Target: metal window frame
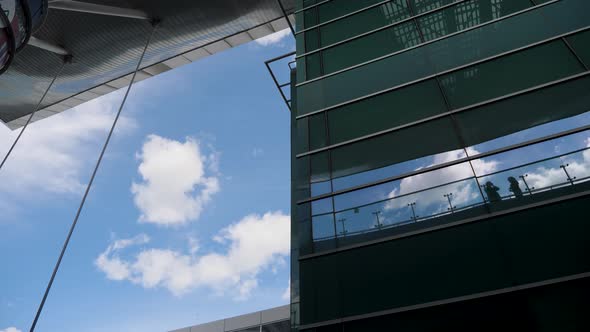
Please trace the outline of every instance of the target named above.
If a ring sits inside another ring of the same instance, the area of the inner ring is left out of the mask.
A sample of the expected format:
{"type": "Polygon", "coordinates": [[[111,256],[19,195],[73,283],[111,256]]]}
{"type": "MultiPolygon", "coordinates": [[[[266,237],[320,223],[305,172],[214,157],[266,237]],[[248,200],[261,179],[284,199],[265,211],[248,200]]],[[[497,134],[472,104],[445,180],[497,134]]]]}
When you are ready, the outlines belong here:
{"type": "Polygon", "coordinates": [[[298,87],[333,76],[337,75],[341,73],[379,61],[383,59],[397,55],[432,43],[464,33],[489,25],[493,24],[506,19],[531,11],[559,2],[564,0],[552,0],[547,2],[518,11],[505,16],[482,23],[463,30],[459,31],[434,39],[424,43],[420,44],[373,59],[348,67],[342,69],[332,73],[327,74],[302,82],[296,84],[296,87],[298,87]]]}
{"type": "MultiPolygon", "coordinates": [[[[331,212],[312,215],[312,217],[320,216],[328,214],[334,214],[361,208],[375,204],[381,203],[412,195],[447,186],[472,179],[475,180],[510,171],[520,168],[529,166],[551,160],[565,157],[590,150],[590,147],[584,147],[564,153],[549,157],[544,158],[504,169],[481,175],[475,175],[466,177],[418,190],[393,197],[379,200],[373,202],[337,210],[335,209],[331,212]]],[[[533,190],[538,191],[547,188],[546,187],[533,190]]],[[[590,130],[590,125],[588,125],[588,130],[590,130]]],[[[485,202],[485,198],[481,201],[485,202]]],[[[456,165],[467,163],[465,162],[456,165]]],[[[569,183],[568,181],[563,183],[569,183]]],[[[556,186],[553,185],[549,187],[556,186]]]]}
{"type": "MultiPolygon", "coordinates": [[[[453,72],[462,70],[466,68],[495,60],[510,55],[565,38],[585,31],[590,30],[590,26],[585,27],[556,36],[499,54],[427,76],[389,88],[328,107],[312,112],[297,116],[295,120],[298,120],[321,113],[338,109],[344,106],[356,103],[367,99],[398,90],[449,74],[453,72]]],[[[529,92],[529,90],[536,90],[544,88],[550,85],[559,84],[562,80],[574,79],[579,75],[585,75],[590,71],[585,71],[577,74],[522,90],[469,105],[432,116],[416,120],[409,123],[393,127],[359,137],[305,152],[295,155],[299,158],[330,150],[362,141],[410,127],[435,120],[449,115],[463,112],[473,108],[480,107],[529,92]]]]}
{"type": "MultiPolygon", "coordinates": [[[[354,16],[358,14],[373,8],[381,6],[381,5],[389,3],[396,0],[384,0],[362,8],[357,10],[329,20],[315,25],[310,27],[307,27],[301,30],[296,32],[296,34],[300,34],[332,23],[343,19],[349,17],[354,16]]],[[[472,1],[470,0],[458,0],[461,1],[472,1]]],[[[402,1],[404,0],[399,0],[402,1]]]]}
{"type": "MultiPolygon", "coordinates": [[[[587,125],[575,128],[544,136],[511,145],[506,146],[466,157],[456,159],[456,160],[434,165],[424,168],[375,181],[359,185],[325,194],[312,197],[298,201],[297,204],[299,205],[334,196],[352,192],[371,187],[409,177],[414,176],[463,163],[495,155],[525,147],[541,143],[555,139],[575,134],[583,131],[590,130],[590,125],[587,125]]],[[[585,76],[589,76],[590,72],[585,72],[585,76]]]]}
{"type": "Polygon", "coordinates": [[[316,7],[329,2],[334,1],[332,0],[325,0],[314,4],[301,9],[295,11],[294,14],[296,14],[300,12],[302,12],[311,8],[316,7]]]}
{"type": "Polygon", "coordinates": [[[548,205],[557,204],[562,202],[587,196],[590,196],[590,189],[586,191],[540,201],[504,210],[492,212],[469,218],[464,219],[457,221],[429,227],[422,228],[417,230],[395,235],[388,236],[373,240],[366,241],[345,246],[304,255],[301,255],[297,260],[302,261],[328,255],[334,254],[345,251],[352,250],[391,241],[428,233],[445,229],[494,218],[548,205]]]}
{"type": "MultiPolygon", "coordinates": [[[[398,25],[401,25],[415,19],[438,12],[453,6],[470,1],[475,1],[473,0],[458,0],[452,3],[438,7],[422,13],[410,16],[399,21],[374,29],[352,37],[348,38],[332,44],[321,47],[315,50],[304,53],[297,56],[296,59],[298,59],[310,55],[314,53],[320,52],[330,48],[356,40],[380,31],[385,30],[398,25]]],[[[319,25],[306,29],[297,32],[297,34],[320,26],[326,24],[319,24],[319,25]]],[[[327,23],[331,23],[340,19],[340,18],[325,22],[327,23]]],[[[380,3],[381,4],[391,2],[391,0],[380,3]]],[[[354,12],[356,15],[359,12],[354,12]]],[[[352,16],[353,15],[349,15],[345,17],[352,16]]],[[[344,16],[341,18],[345,18],[344,16]]]]}

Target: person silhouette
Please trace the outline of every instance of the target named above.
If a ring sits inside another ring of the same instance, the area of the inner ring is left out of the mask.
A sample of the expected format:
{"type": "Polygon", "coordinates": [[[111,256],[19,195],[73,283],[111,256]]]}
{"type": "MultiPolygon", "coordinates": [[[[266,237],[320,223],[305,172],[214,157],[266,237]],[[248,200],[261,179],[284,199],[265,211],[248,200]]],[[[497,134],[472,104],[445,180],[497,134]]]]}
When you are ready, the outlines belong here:
{"type": "Polygon", "coordinates": [[[508,177],[508,180],[510,184],[509,191],[510,191],[514,194],[516,198],[522,197],[523,195],[523,193],[516,178],[512,177],[508,177]]]}
{"type": "Polygon", "coordinates": [[[484,187],[484,189],[491,203],[492,202],[496,202],[501,200],[501,197],[498,192],[499,188],[494,185],[491,181],[487,181],[484,187]]]}

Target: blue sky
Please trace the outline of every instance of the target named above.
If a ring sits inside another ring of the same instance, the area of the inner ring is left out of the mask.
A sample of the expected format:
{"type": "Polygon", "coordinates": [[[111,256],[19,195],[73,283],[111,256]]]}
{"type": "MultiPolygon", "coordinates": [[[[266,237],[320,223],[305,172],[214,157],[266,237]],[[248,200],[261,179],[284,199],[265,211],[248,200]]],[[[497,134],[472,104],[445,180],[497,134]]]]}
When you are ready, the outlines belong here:
{"type": "MultiPolygon", "coordinates": [[[[289,114],[264,66],[264,61],[295,49],[289,33],[282,32],[270,40],[241,46],[138,83],[132,89],[123,112],[123,116],[104,159],[36,331],[164,331],[285,304],[289,275],[289,234],[290,180],[289,114]]],[[[118,91],[30,126],[0,175],[0,261],[2,265],[0,288],[0,331],[27,331],[109,127],[123,94],[118,91]]],[[[0,127],[0,153],[4,153],[15,134],[0,127]]]]}
{"type": "MultiPolygon", "coordinates": [[[[289,276],[289,223],[290,189],[289,114],[265,68],[264,61],[295,49],[287,30],[262,43],[249,43],[138,83],[132,89],[119,124],[91,192],[36,331],[165,331],[288,303],[286,295],[289,276]]],[[[123,93],[119,91],[31,125],[0,174],[0,260],[2,264],[0,288],[0,332],[16,332],[28,330],[43,291],[123,93]]],[[[447,208],[442,192],[453,191],[456,205],[467,205],[481,198],[473,181],[455,184],[441,191],[428,191],[412,196],[398,196],[472,175],[467,163],[412,177],[335,198],[338,210],[383,199],[394,198],[381,204],[384,214],[402,213],[409,218],[407,203],[418,201],[421,217],[447,208]]],[[[525,162],[590,146],[589,132],[585,132],[527,148],[474,161],[474,168],[479,175],[499,171],[525,162]]],[[[570,171],[579,178],[590,176],[590,155],[588,151],[517,171],[514,175],[528,172],[530,184],[541,188],[566,181],[559,164],[570,163],[570,171]]],[[[470,155],[590,123],[590,112],[467,148],[470,155]]],[[[338,189],[463,157],[462,151],[451,151],[334,181],[338,189]]],[[[0,127],[0,153],[4,153],[16,134],[0,127]]],[[[359,227],[373,227],[364,218],[359,227]]],[[[496,180],[505,182],[505,173],[496,180]]],[[[368,217],[375,209],[365,209],[368,217]]],[[[286,63],[281,72],[287,77],[286,63]]],[[[504,182],[502,194],[507,194],[504,182]]]]}

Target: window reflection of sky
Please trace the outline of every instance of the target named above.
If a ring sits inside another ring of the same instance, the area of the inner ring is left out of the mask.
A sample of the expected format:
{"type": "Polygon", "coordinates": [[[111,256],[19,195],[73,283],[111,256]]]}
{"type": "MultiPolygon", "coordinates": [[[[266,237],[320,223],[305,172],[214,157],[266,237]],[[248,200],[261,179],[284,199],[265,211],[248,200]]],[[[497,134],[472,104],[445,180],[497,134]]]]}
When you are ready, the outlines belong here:
{"type": "MultiPolygon", "coordinates": [[[[409,223],[471,208],[495,199],[489,195],[495,192],[504,200],[515,197],[509,178],[514,178],[524,196],[583,182],[590,180],[590,139],[590,129],[563,137],[472,161],[472,167],[468,162],[334,196],[334,213],[321,216],[321,226],[314,223],[314,239],[347,236],[409,223]],[[485,186],[489,182],[491,187],[493,192],[487,192],[485,186]],[[476,182],[471,166],[478,177],[476,182]]],[[[465,152],[458,150],[418,159],[334,180],[334,189],[337,190],[413,171],[465,157],[465,152]]],[[[590,112],[580,115],[529,129],[468,148],[467,153],[472,156],[510,144],[514,144],[590,124],[590,112]]],[[[317,206],[325,206],[320,211],[327,212],[332,203],[327,198],[317,206]]]]}

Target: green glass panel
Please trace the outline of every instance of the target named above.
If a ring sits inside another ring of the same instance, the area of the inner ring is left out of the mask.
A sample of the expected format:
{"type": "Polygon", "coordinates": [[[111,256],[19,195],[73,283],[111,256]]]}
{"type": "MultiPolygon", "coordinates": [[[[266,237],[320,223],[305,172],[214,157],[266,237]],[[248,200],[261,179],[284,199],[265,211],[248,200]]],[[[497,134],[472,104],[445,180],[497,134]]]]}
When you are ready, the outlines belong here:
{"type": "Polygon", "coordinates": [[[435,115],[446,111],[444,100],[435,80],[430,80],[422,83],[383,94],[332,110],[328,112],[328,118],[331,142],[333,144],[352,139],[435,115]]]}
{"type": "Polygon", "coordinates": [[[301,83],[308,79],[306,79],[306,61],[305,57],[301,57],[303,58],[297,58],[296,62],[297,70],[296,77],[297,83],[301,83]]]}
{"type": "MultiPolygon", "coordinates": [[[[569,0],[556,2],[476,29],[465,32],[359,67],[303,85],[298,88],[301,98],[298,113],[303,114],[337,104],[385,89],[450,69],[534,43],[574,30],[586,27],[590,21],[590,1],[582,0],[569,0]],[[551,20],[554,24],[547,24],[547,20],[551,20]]],[[[546,67],[553,63],[548,60],[546,67]]]]}
{"type": "Polygon", "coordinates": [[[566,38],[576,53],[584,63],[588,67],[590,67],[590,30],[574,35],[570,37],[566,38]]]}
{"type": "Polygon", "coordinates": [[[440,119],[373,138],[337,148],[332,151],[333,174],[334,178],[353,174],[382,167],[400,162],[455,149],[460,147],[451,122],[449,118],[440,119]]]}
{"type": "Polygon", "coordinates": [[[304,28],[309,28],[314,26],[318,24],[317,6],[304,11],[304,28]]]}
{"type": "Polygon", "coordinates": [[[315,53],[313,54],[305,57],[306,61],[307,68],[306,69],[306,77],[308,80],[311,79],[321,76],[321,60],[320,53],[315,53]]]}
{"type": "Polygon", "coordinates": [[[320,37],[319,33],[318,28],[316,28],[311,30],[304,32],[305,38],[305,48],[306,52],[309,52],[315,50],[320,47],[320,37]]]}
{"type": "Polygon", "coordinates": [[[311,160],[311,177],[310,182],[319,182],[326,181],[330,179],[329,163],[329,151],[324,151],[326,152],[317,153],[310,156],[311,160]]]}
{"type": "Polygon", "coordinates": [[[410,0],[410,7],[414,14],[420,14],[429,11],[433,10],[440,7],[451,3],[455,1],[456,0],[410,0]]]}
{"type": "Polygon", "coordinates": [[[410,16],[407,7],[406,0],[393,0],[393,1],[371,9],[362,12],[350,17],[336,21],[321,27],[321,42],[322,46],[327,46],[345,39],[353,37],[361,34],[381,27],[401,20],[410,16]]]}
{"type": "Polygon", "coordinates": [[[325,118],[325,113],[320,113],[309,117],[310,139],[310,149],[313,150],[323,147],[327,145],[327,138],[325,118]]]}
{"type": "Polygon", "coordinates": [[[369,6],[384,1],[382,0],[333,0],[319,6],[319,23],[323,23],[333,19],[367,7],[369,6]]]}
{"type": "Polygon", "coordinates": [[[456,118],[467,145],[473,145],[506,135],[534,126],[583,113],[590,110],[590,77],[582,77],[568,82],[538,90],[534,92],[525,94],[474,109],[465,111],[457,114],[456,118]]]}
{"type": "Polygon", "coordinates": [[[478,1],[467,1],[448,8],[419,18],[418,22],[424,36],[425,41],[427,41],[444,36],[448,34],[463,30],[490,20],[498,18],[532,6],[531,0],[520,0],[498,1],[480,0],[478,1]]]}
{"type": "Polygon", "coordinates": [[[345,68],[377,58],[381,56],[407,48],[416,45],[420,42],[419,35],[413,22],[407,22],[347,43],[330,48],[322,52],[324,63],[324,74],[328,74],[345,68]]]}
{"type": "Polygon", "coordinates": [[[583,67],[560,39],[551,43],[545,44],[455,72],[441,77],[442,85],[451,107],[455,109],[538,85],[583,71],[583,67]]]}
{"type": "Polygon", "coordinates": [[[297,55],[301,55],[301,54],[305,53],[305,38],[304,33],[301,33],[296,35],[296,45],[297,55]]]}
{"type": "Polygon", "coordinates": [[[309,131],[308,124],[309,120],[307,118],[303,118],[296,121],[296,134],[295,139],[297,140],[292,143],[294,148],[295,153],[297,154],[305,152],[309,150],[309,131]]]}
{"type": "Polygon", "coordinates": [[[303,12],[299,12],[295,14],[295,26],[297,31],[303,30],[304,28],[304,14],[303,12]]]}

